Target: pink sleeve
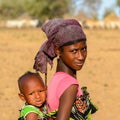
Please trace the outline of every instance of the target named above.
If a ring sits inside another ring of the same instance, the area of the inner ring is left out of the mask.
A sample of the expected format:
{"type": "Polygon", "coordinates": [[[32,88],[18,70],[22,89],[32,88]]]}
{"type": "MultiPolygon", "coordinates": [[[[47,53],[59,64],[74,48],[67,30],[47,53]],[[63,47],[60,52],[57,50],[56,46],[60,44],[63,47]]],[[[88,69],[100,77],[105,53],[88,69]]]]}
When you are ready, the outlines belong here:
{"type": "MultiPolygon", "coordinates": [[[[65,76],[61,81],[58,86],[57,97],[60,98],[60,97],[64,92],[67,88],[74,84],[79,85],[78,81],[75,79],[71,77],[67,76],[65,76]]],[[[79,91],[79,90],[78,89],[78,91],[79,91]]]]}

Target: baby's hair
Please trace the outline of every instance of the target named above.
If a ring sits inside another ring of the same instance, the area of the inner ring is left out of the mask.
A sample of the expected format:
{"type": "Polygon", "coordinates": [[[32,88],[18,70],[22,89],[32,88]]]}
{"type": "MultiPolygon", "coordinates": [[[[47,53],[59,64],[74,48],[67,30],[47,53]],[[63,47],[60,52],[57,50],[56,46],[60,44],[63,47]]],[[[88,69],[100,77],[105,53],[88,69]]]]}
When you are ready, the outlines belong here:
{"type": "Polygon", "coordinates": [[[39,79],[43,79],[42,78],[38,72],[34,72],[36,73],[28,71],[26,73],[21,76],[18,80],[19,81],[22,79],[24,79],[28,77],[35,76],[39,78],[39,79]]]}
{"type": "Polygon", "coordinates": [[[43,80],[39,73],[37,72],[33,72],[27,71],[27,72],[23,74],[23,75],[19,77],[18,81],[18,85],[20,92],[22,88],[21,87],[22,82],[23,82],[28,78],[33,77],[37,77],[40,81],[40,82],[44,84],[43,80]]]}

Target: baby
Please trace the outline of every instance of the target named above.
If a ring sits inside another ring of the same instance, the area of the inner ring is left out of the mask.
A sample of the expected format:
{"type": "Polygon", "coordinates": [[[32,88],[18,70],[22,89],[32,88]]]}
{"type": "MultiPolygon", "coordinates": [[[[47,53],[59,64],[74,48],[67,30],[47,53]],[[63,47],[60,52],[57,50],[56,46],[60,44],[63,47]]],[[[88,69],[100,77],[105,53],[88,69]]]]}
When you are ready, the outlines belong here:
{"type": "Polygon", "coordinates": [[[41,120],[45,119],[47,111],[46,106],[46,93],[47,87],[45,86],[43,81],[40,75],[38,74],[40,73],[34,73],[29,71],[27,72],[21,76],[18,80],[18,85],[20,93],[18,94],[21,100],[25,101],[25,104],[20,111],[20,116],[18,120],[39,120],[37,119],[41,120]]]}

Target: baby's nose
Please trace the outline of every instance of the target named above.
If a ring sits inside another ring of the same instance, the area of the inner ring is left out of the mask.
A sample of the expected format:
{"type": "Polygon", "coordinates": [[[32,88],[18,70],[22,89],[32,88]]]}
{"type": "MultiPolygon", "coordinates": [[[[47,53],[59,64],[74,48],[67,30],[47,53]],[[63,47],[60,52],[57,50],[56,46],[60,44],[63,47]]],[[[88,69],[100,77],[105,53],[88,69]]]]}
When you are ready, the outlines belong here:
{"type": "Polygon", "coordinates": [[[40,94],[38,93],[36,93],[35,96],[36,98],[40,98],[40,94]]]}

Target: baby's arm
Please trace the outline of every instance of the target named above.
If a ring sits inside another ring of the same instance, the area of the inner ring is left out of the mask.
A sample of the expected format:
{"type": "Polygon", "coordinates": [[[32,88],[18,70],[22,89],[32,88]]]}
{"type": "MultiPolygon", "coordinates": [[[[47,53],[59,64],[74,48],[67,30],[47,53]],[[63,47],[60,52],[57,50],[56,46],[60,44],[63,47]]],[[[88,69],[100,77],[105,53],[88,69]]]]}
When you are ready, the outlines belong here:
{"type": "Polygon", "coordinates": [[[27,114],[25,118],[27,119],[25,120],[38,120],[38,115],[36,113],[32,112],[31,112],[27,114]]]}

